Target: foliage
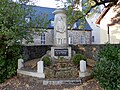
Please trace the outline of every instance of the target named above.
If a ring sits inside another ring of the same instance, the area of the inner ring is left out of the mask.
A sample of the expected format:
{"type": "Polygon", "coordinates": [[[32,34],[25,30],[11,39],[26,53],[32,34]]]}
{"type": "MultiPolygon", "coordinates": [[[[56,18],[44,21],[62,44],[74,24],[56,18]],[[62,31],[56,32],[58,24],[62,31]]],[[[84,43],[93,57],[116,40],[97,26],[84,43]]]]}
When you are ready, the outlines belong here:
{"type": "Polygon", "coordinates": [[[66,7],[68,10],[68,22],[69,20],[68,25],[72,25],[80,19],[82,19],[86,17],[87,15],[92,14],[96,12],[99,12],[99,10],[98,6],[100,5],[104,5],[106,7],[111,7],[115,5],[116,5],[119,0],[67,0],[68,4],[68,7],[66,7]],[[109,5],[107,4],[106,6],[106,3],[109,3],[109,5]],[[81,7],[82,5],[82,9],[81,7]]]}
{"type": "Polygon", "coordinates": [[[0,0],[0,82],[2,82],[6,79],[11,77],[12,76],[16,74],[17,68],[17,61],[19,57],[20,59],[20,49],[19,45],[22,44],[22,40],[25,39],[27,41],[32,41],[33,37],[32,36],[37,33],[40,32],[40,30],[37,31],[39,32],[35,32],[38,30],[34,29],[33,30],[33,26],[38,25],[38,26],[42,26],[42,28],[47,25],[48,21],[47,23],[46,20],[45,20],[47,16],[44,16],[44,19],[43,17],[44,14],[43,14],[38,17],[36,17],[35,12],[31,7],[32,6],[26,6],[26,4],[30,1],[28,0],[17,0],[17,2],[13,2],[12,0],[0,0]],[[31,19],[30,22],[27,22],[25,19],[25,17],[27,17],[30,16],[34,17],[34,19],[31,19]],[[42,17],[43,19],[41,19],[42,17]],[[41,24],[43,25],[40,25],[41,24]]]}
{"type": "Polygon", "coordinates": [[[92,74],[93,74],[93,75],[99,82],[102,88],[104,88],[106,90],[120,90],[120,49],[114,46],[108,45],[106,47],[99,52],[99,58],[101,58],[97,61],[92,74]]]}
{"type": "Polygon", "coordinates": [[[78,66],[79,66],[80,60],[86,60],[86,57],[84,55],[80,54],[75,54],[73,57],[73,63],[78,66]]]}
{"type": "Polygon", "coordinates": [[[118,55],[118,49],[116,45],[116,47],[111,45],[112,44],[106,44],[106,47],[101,50],[100,51],[98,54],[99,59],[104,58],[108,60],[115,60],[113,59],[117,60],[118,58],[117,53],[118,55]]]}
{"type": "Polygon", "coordinates": [[[58,56],[58,60],[64,60],[64,57],[62,56],[58,56]]]}
{"type": "MultiPolygon", "coordinates": [[[[32,9],[32,6],[26,6],[24,3],[20,4],[16,2],[12,2],[9,0],[1,0],[0,3],[1,3],[0,10],[0,36],[2,36],[3,38],[3,36],[7,39],[5,43],[9,44],[10,45],[17,42],[21,43],[23,39],[23,38],[27,40],[28,41],[32,41],[33,37],[31,36],[33,35],[37,32],[34,31],[36,31],[40,32],[40,30],[38,31],[37,29],[33,29],[36,25],[38,26],[42,26],[42,28],[46,26],[47,26],[48,23],[46,19],[47,15],[48,14],[41,14],[40,16],[36,16],[35,12],[36,11],[32,9]],[[31,21],[27,22],[25,18],[29,18],[30,20],[31,21]],[[32,18],[30,19],[30,17],[34,17],[32,18]]],[[[21,0],[24,1],[26,0],[21,0]]]]}
{"type": "Polygon", "coordinates": [[[51,65],[51,61],[49,56],[44,56],[42,60],[43,62],[44,60],[44,65],[46,66],[50,66],[51,65]]]}
{"type": "MultiPolygon", "coordinates": [[[[6,48],[7,49],[3,48],[3,49],[1,47],[0,52],[0,83],[9,78],[16,74],[17,66],[17,61],[20,57],[20,50],[21,46],[15,45],[11,46],[6,48]]],[[[1,46],[3,47],[3,45],[1,46]]]]}

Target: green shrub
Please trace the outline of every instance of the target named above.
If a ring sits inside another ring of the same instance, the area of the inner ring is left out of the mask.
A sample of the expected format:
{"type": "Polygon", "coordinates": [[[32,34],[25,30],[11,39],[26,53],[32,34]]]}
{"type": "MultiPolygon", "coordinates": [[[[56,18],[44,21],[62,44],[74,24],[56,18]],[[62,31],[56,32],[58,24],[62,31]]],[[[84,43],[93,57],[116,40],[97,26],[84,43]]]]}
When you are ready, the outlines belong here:
{"type": "Polygon", "coordinates": [[[106,47],[101,50],[100,51],[98,54],[98,58],[101,59],[102,58],[106,58],[107,60],[111,60],[116,59],[114,60],[118,59],[118,47],[116,46],[117,47],[110,45],[112,44],[107,44],[106,47]]]}
{"type": "Polygon", "coordinates": [[[0,50],[0,83],[4,82],[5,80],[15,75],[16,75],[17,71],[17,62],[20,57],[20,48],[21,50],[20,46],[15,46],[17,45],[13,46],[15,45],[11,46],[7,47],[9,48],[2,47],[0,50]]]}
{"type": "Polygon", "coordinates": [[[98,57],[99,55],[99,59],[96,63],[95,67],[94,67],[92,75],[98,80],[102,88],[104,88],[104,90],[120,90],[120,49],[116,47],[109,45],[107,45],[104,49],[100,51],[98,57]]]}
{"type": "Polygon", "coordinates": [[[51,61],[49,56],[44,56],[46,57],[43,57],[42,61],[44,61],[44,65],[46,66],[50,66],[51,65],[51,61]]]}
{"type": "Polygon", "coordinates": [[[78,66],[79,66],[80,60],[86,60],[85,56],[80,54],[77,54],[73,56],[73,63],[78,66]]]}
{"type": "Polygon", "coordinates": [[[60,56],[58,56],[58,60],[64,60],[64,57],[60,56]]]}

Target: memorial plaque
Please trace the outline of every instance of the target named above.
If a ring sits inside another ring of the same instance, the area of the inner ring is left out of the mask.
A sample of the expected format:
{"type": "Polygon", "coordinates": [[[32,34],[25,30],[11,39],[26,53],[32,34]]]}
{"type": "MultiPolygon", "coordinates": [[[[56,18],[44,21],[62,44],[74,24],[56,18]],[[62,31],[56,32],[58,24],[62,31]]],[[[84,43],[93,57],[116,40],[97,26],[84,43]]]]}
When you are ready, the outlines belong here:
{"type": "Polygon", "coordinates": [[[54,55],[57,56],[68,56],[68,49],[54,49],[54,55]]]}

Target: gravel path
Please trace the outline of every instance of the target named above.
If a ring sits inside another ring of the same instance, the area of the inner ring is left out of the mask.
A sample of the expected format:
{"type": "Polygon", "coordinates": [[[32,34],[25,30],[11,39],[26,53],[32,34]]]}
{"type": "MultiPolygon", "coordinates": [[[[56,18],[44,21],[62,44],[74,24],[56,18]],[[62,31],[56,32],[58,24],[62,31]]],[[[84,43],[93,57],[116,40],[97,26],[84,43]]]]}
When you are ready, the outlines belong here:
{"type": "Polygon", "coordinates": [[[99,85],[96,81],[95,79],[92,79],[80,85],[81,84],[75,84],[71,85],[73,84],[58,85],[42,85],[42,82],[38,81],[40,80],[35,79],[31,79],[31,77],[27,77],[27,78],[15,76],[14,77],[1,84],[0,85],[0,90],[102,90],[99,85]]]}

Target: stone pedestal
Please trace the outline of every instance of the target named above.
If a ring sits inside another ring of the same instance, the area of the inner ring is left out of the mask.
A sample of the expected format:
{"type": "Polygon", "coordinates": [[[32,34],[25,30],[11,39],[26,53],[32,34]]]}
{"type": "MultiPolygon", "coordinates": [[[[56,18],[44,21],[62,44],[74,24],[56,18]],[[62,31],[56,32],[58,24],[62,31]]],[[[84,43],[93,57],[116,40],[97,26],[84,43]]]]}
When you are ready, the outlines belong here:
{"type": "Polygon", "coordinates": [[[91,75],[90,72],[86,72],[88,71],[84,72],[79,72],[79,77],[86,77],[91,75]]]}

